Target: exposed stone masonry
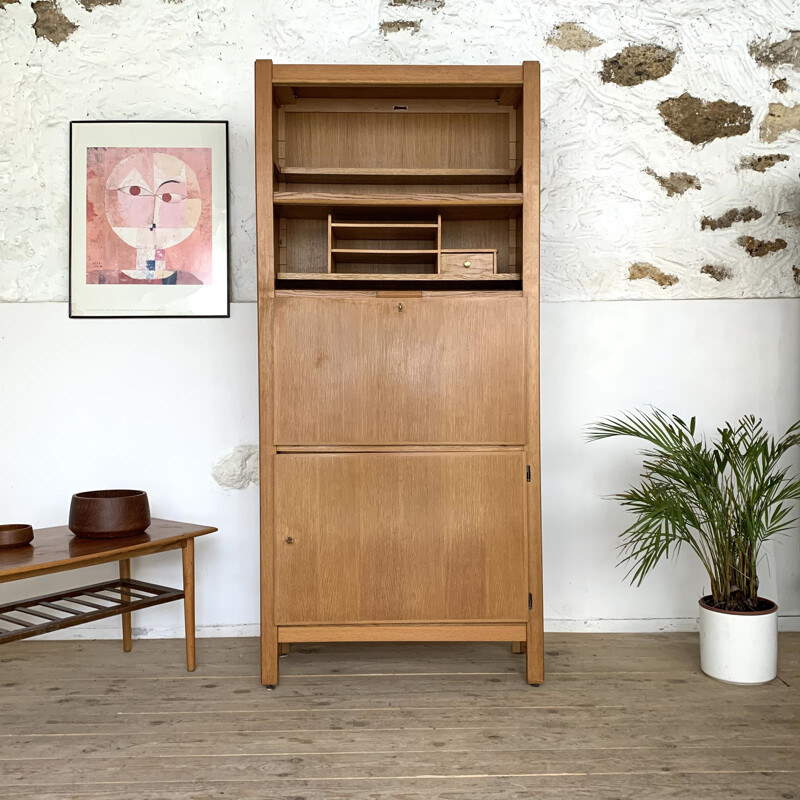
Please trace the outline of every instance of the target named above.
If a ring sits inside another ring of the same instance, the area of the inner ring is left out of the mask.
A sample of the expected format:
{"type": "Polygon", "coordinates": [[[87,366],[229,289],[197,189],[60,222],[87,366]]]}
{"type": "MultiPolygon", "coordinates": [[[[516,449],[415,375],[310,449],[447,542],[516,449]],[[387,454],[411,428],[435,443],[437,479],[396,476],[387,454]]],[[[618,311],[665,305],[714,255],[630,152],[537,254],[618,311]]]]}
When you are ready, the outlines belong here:
{"type": "Polygon", "coordinates": [[[668,274],[659,269],[652,264],[645,262],[636,262],[630,266],[629,273],[629,281],[644,279],[648,279],[652,280],[662,287],[671,286],[678,283],[679,279],[676,275],[668,274]]]}
{"type": "Polygon", "coordinates": [[[600,74],[602,81],[628,87],[636,86],[646,81],[659,79],[670,73],[673,68],[676,56],[675,52],[657,45],[638,45],[627,47],[616,55],[603,61],[603,68],[600,74]]]}
{"type": "Polygon", "coordinates": [[[680,137],[696,145],[704,144],[719,138],[736,136],[744,134],[750,130],[753,114],[751,109],[733,102],[721,100],[708,102],[685,93],[677,97],[666,100],[659,104],[658,109],[667,127],[680,137]]]}

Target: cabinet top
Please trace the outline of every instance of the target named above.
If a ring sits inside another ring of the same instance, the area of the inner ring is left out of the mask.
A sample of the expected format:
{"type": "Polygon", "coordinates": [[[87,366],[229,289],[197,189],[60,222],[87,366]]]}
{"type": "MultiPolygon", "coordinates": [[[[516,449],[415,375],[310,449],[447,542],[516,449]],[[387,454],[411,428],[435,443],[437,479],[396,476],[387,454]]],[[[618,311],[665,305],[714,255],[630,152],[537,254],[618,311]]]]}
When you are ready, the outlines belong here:
{"type": "MultiPolygon", "coordinates": [[[[272,84],[298,86],[309,85],[320,86],[325,85],[334,86],[359,85],[363,86],[398,85],[418,86],[447,85],[484,86],[520,86],[523,82],[523,65],[504,66],[486,65],[476,66],[454,65],[345,65],[272,64],[272,84]]],[[[271,64],[268,59],[255,64],[271,64]]]]}

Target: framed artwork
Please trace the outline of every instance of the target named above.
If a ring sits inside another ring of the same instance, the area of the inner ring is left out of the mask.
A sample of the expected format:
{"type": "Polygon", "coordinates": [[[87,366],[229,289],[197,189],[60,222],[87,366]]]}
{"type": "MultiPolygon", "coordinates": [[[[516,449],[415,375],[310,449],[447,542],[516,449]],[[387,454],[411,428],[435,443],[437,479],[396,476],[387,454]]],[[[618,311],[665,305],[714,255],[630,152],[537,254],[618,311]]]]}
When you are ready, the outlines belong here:
{"type": "Polygon", "coordinates": [[[70,273],[70,317],[229,317],[228,218],[228,162],[227,121],[191,122],[107,121],[109,122],[71,122],[70,273]]]}

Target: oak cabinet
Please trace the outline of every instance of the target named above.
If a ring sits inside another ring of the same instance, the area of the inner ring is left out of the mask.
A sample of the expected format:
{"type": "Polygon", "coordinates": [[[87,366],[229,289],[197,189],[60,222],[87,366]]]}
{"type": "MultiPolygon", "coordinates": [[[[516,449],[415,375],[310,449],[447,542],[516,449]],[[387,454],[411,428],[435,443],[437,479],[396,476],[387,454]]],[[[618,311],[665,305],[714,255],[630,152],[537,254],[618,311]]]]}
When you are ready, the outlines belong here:
{"type": "Polygon", "coordinates": [[[258,60],[255,75],[261,498],[261,681],[268,686],[278,684],[278,652],[284,644],[314,641],[489,641],[514,643],[516,652],[526,650],[525,678],[530,684],[543,681],[543,649],[539,445],[539,69],[534,61],[507,67],[278,65],[258,60]]]}

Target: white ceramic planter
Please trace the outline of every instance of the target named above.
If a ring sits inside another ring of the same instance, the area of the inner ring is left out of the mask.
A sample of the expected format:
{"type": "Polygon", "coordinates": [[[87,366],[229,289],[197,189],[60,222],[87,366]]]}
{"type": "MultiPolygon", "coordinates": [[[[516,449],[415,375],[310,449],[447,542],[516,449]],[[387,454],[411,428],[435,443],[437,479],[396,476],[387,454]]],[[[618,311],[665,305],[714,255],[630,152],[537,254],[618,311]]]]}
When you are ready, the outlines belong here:
{"type": "Polygon", "coordinates": [[[700,636],[701,668],[705,674],[721,681],[738,684],[759,684],[768,682],[775,678],[777,673],[777,605],[772,602],[772,608],[766,611],[745,613],[718,610],[705,605],[706,597],[699,600],[700,608],[699,624],[700,636]]]}

